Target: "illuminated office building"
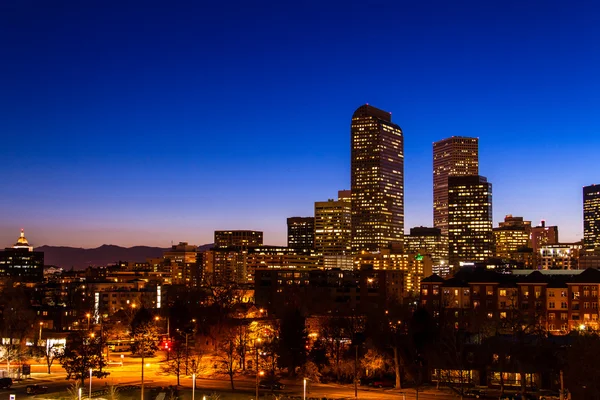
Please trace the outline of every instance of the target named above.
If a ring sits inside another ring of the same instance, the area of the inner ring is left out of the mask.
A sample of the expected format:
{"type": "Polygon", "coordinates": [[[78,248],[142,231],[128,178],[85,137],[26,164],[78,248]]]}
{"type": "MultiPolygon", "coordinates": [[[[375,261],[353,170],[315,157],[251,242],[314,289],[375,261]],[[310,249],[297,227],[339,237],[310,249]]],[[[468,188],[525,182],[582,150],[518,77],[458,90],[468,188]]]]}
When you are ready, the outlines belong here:
{"type": "Polygon", "coordinates": [[[583,217],[584,223],[584,236],[583,241],[585,250],[600,252],[600,185],[592,185],[583,188],[583,205],[584,213],[583,217]]]}
{"type": "Polygon", "coordinates": [[[447,265],[447,248],[448,250],[447,236],[442,235],[440,228],[424,227],[414,227],[410,229],[410,234],[405,236],[405,241],[404,246],[406,252],[430,256],[434,265],[439,265],[443,263],[447,265]]]}
{"type": "Polygon", "coordinates": [[[330,199],[327,201],[315,202],[315,250],[319,253],[326,255],[342,255],[351,253],[351,204],[350,191],[340,191],[337,200],[330,199]]]}
{"type": "Polygon", "coordinates": [[[542,219],[541,225],[531,228],[531,246],[534,252],[534,253],[538,253],[542,247],[547,245],[558,244],[559,239],[558,230],[558,226],[546,226],[546,222],[542,219]]]}
{"type": "Polygon", "coordinates": [[[263,232],[259,231],[245,230],[222,230],[220,231],[215,231],[214,236],[214,243],[216,248],[226,248],[230,247],[243,248],[261,246],[263,243],[263,232]]]}
{"type": "Polygon", "coordinates": [[[39,251],[34,251],[25,236],[23,230],[21,230],[20,236],[12,248],[7,248],[0,253],[0,277],[7,277],[15,280],[30,281],[34,282],[43,280],[44,257],[44,253],[39,251]]]}
{"type": "Polygon", "coordinates": [[[403,134],[401,128],[391,121],[391,113],[364,104],[353,113],[351,124],[351,210],[352,248],[353,252],[368,251],[377,251],[397,245],[402,246],[404,231],[404,171],[403,134]]]}
{"type": "Polygon", "coordinates": [[[456,267],[464,263],[470,263],[486,261],[493,255],[492,214],[492,186],[485,177],[477,176],[448,177],[448,190],[449,254],[450,264],[456,267]]]}
{"type": "Polygon", "coordinates": [[[292,217],[287,219],[287,234],[288,239],[287,243],[289,248],[296,249],[314,249],[315,217],[292,217]]]}
{"type": "Polygon", "coordinates": [[[523,217],[514,217],[511,215],[506,215],[504,222],[500,222],[498,227],[493,229],[495,248],[495,257],[502,259],[519,261],[529,266],[533,259],[533,251],[531,247],[531,221],[524,221],[523,217]]]}
{"type": "Polygon", "coordinates": [[[448,178],[454,176],[473,176],[479,174],[478,161],[478,139],[466,137],[450,137],[433,144],[433,219],[434,227],[440,228],[443,235],[448,235],[448,178]]]}

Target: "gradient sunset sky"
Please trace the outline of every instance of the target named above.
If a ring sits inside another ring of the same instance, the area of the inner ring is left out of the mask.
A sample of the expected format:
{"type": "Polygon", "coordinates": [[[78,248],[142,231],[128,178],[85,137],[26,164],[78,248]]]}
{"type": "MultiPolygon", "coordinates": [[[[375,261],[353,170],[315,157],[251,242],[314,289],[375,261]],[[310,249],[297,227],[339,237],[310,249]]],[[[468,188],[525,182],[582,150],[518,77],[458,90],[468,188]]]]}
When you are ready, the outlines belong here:
{"type": "Polygon", "coordinates": [[[285,244],[286,217],[313,215],[314,202],[329,199],[350,185],[350,117],[364,102],[392,112],[393,121],[401,126],[405,134],[406,227],[432,224],[432,142],[454,135],[475,136],[480,138],[480,171],[493,185],[494,226],[508,213],[559,226],[561,241],[576,241],[582,238],[582,186],[600,182],[600,7],[596,1],[390,1],[94,1],[3,0],[0,5],[0,247],[11,246],[23,226],[31,243],[93,247],[103,244],[169,246],[171,242],[211,243],[214,229],[254,229],[264,231],[266,244],[285,244]]]}

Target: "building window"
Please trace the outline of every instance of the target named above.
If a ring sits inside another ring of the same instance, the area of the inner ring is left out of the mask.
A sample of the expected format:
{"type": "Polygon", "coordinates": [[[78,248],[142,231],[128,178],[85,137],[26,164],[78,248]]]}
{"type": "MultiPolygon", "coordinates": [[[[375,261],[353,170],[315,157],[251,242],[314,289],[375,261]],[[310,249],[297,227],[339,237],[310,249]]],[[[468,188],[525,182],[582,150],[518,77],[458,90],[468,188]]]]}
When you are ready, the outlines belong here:
{"type": "Polygon", "coordinates": [[[548,318],[550,320],[554,320],[555,318],[555,313],[549,313],[548,318]]]}
{"type": "Polygon", "coordinates": [[[567,297],[567,291],[561,291],[561,297],[567,297]]]}
{"type": "Polygon", "coordinates": [[[568,320],[568,314],[566,313],[561,313],[561,320],[568,320]]]}
{"type": "Polygon", "coordinates": [[[590,303],[588,302],[584,302],[584,309],[589,309],[590,307],[590,303]]]}
{"type": "Polygon", "coordinates": [[[549,307],[550,309],[554,309],[555,307],[555,303],[553,302],[549,302],[549,307]]]}
{"type": "Polygon", "coordinates": [[[506,289],[500,289],[499,292],[499,296],[502,297],[506,297],[507,293],[506,289]]]}
{"type": "Polygon", "coordinates": [[[555,292],[553,291],[548,291],[548,297],[555,297],[555,292]]]}
{"type": "Polygon", "coordinates": [[[428,294],[428,289],[424,287],[422,290],[422,294],[423,296],[427,296],[428,294]]]}
{"type": "Polygon", "coordinates": [[[493,296],[494,292],[493,290],[493,286],[486,286],[486,292],[487,296],[493,296]]]}
{"type": "Polygon", "coordinates": [[[507,315],[507,313],[505,312],[500,312],[500,318],[502,319],[506,319],[507,315]]]}
{"type": "Polygon", "coordinates": [[[561,302],[561,307],[562,309],[566,309],[568,307],[566,302],[561,302]]]}

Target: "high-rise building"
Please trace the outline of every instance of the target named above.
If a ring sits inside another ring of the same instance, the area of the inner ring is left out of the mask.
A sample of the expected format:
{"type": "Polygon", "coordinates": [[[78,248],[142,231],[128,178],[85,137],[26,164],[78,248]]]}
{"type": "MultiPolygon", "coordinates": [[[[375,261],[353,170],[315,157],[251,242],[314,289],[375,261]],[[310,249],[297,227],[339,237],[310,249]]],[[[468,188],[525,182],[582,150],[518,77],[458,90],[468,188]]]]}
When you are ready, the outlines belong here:
{"type": "Polygon", "coordinates": [[[214,243],[216,248],[226,248],[230,247],[243,248],[261,246],[263,243],[263,232],[259,231],[243,230],[222,230],[220,231],[215,231],[214,236],[214,243]]]}
{"type": "Polygon", "coordinates": [[[405,236],[405,251],[416,254],[427,255],[431,257],[434,266],[448,263],[447,254],[448,256],[448,250],[447,236],[442,235],[440,228],[424,227],[414,227],[410,229],[410,234],[405,236]]]}
{"type": "Polygon", "coordinates": [[[314,249],[315,217],[292,217],[287,219],[287,235],[288,239],[287,242],[289,248],[300,250],[303,249],[314,249]]]}
{"type": "Polygon", "coordinates": [[[351,192],[347,190],[338,191],[338,200],[329,199],[328,201],[315,202],[315,251],[323,256],[324,264],[325,268],[353,269],[353,259],[351,249],[351,192]]]}
{"type": "Polygon", "coordinates": [[[8,277],[17,280],[30,281],[34,282],[43,280],[44,254],[45,253],[33,250],[33,246],[30,245],[24,234],[24,230],[21,230],[20,236],[12,248],[7,248],[0,253],[0,277],[8,277]]]}
{"type": "Polygon", "coordinates": [[[330,199],[327,201],[315,202],[315,250],[319,253],[325,255],[340,255],[351,254],[351,204],[350,191],[340,191],[337,200],[330,199]]]}
{"type": "Polygon", "coordinates": [[[443,235],[448,235],[448,178],[454,176],[474,176],[479,174],[478,149],[478,139],[466,137],[450,137],[433,144],[433,219],[434,227],[440,228],[443,235]]]}
{"type": "Polygon", "coordinates": [[[583,243],[586,251],[593,251],[600,252],[600,185],[592,185],[583,188],[583,208],[584,232],[583,243]]]}
{"type": "Polygon", "coordinates": [[[531,228],[531,245],[533,252],[537,254],[543,246],[555,244],[559,243],[558,226],[546,226],[546,222],[542,219],[541,225],[531,228]]]}
{"type": "Polygon", "coordinates": [[[488,260],[493,254],[492,217],[492,186],[485,177],[478,176],[452,176],[448,178],[448,192],[449,254],[450,264],[456,267],[463,263],[480,262],[488,260]]]}
{"type": "Polygon", "coordinates": [[[402,246],[404,231],[404,157],[403,134],[401,128],[391,121],[391,113],[378,109],[367,104],[360,107],[353,114],[351,124],[351,168],[352,250],[356,252],[363,251],[376,251],[396,245],[402,246]]]}
{"type": "Polygon", "coordinates": [[[512,260],[520,262],[529,267],[533,260],[533,251],[531,247],[531,221],[524,221],[523,217],[514,217],[511,215],[506,215],[504,222],[500,222],[498,227],[493,229],[495,248],[495,257],[506,260],[512,260]]]}

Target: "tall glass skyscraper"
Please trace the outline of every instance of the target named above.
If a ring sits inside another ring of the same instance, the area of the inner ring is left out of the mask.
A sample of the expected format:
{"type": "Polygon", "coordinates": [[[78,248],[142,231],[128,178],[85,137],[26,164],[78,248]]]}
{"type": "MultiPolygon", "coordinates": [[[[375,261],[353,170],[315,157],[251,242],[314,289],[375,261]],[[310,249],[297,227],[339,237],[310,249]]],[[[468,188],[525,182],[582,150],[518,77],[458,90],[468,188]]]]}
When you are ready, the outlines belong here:
{"type": "Polygon", "coordinates": [[[399,126],[391,122],[391,113],[376,108],[367,104],[360,107],[353,114],[351,124],[351,150],[352,248],[353,252],[368,251],[374,252],[394,245],[402,245],[404,232],[404,174],[403,133],[399,126]]]}

